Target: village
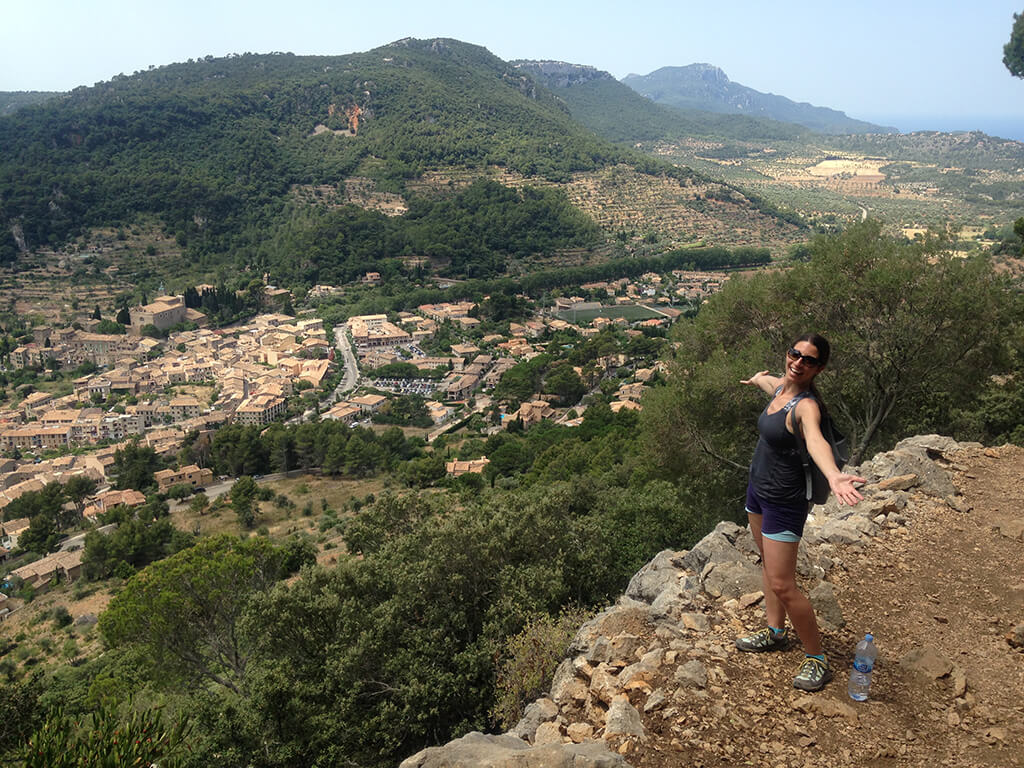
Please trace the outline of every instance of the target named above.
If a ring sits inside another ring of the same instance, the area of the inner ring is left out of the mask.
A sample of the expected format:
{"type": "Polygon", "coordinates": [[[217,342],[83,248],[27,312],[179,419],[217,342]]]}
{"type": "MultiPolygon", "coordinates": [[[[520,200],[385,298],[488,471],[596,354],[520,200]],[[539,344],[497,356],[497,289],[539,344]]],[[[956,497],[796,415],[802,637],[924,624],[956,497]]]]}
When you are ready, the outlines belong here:
{"type": "MultiPolygon", "coordinates": [[[[29,518],[10,519],[3,510],[22,494],[84,476],[95,482],[96,493],[82,503],[81,526],[94,527],[104,512],[118,505],[137,507],[147,500],[138,490],[114,490],[110,471],[118,451],[134,441],[173,463],[187,436],[209,434],[228,422],[263,427],[274,422],[320,418],[370,429],[395,400],[412,396],[421,400],[431,426],[418,431],[428,443],[486,411],[493,416],[489,429],[527,428],[545,419],[570,427],[580,424],[587,405],[539,392],[517,404],[490,396],[508,370],[541,354],[561,353],[550,340],[554,334],[588,340],[613,327],[631,338],[665,331],[682,312],[722,286],[727,274],[677,270],[670,274],[581,285],[582,296],[558,296],[519,322],[507,322],[507,333],[482,333],[475,301],[424,304],[395,314],[353,316],[329,332],[310,309],[293,316],[269,310],[238,326],[209,329],[202,313],[186,307],[183,296],[163,296],[131,310],[131,325],[125,335],[99,334],[83,328],[33,328],[34,341],[12,350],[9,369],[72,370],[87,363],[95,372],[73,379],[71,394],[30,391],[0,414],[0,560],[18,551],[18,537],[30,526],[29,518]],[[440,330],[455,341],[442,353],[426,353],[440,330]],[[191,330],[172,330],[163,341],[144,331],[178,329],[184,322],[191,330]],[[400,362],[407,365],[404,375],[381,376],[400,362]]],[[[599,359],[589,372],[576,365],[575,372],[592,392],[603,377],[592,372],[625,371],[609,403],[612,410],[640,410],[643,393],[662,364],[640,367],[622,353],[599,359]]],[[[66,544],[59,551],[16,569],[12,575],[40,590],[57,581],[71,582],[80,576],[83,550],[66,544]]],[[[160,495],[174,488],[203,489],[219,481],[208,468],[191,463],[155,473],[160,495]]],[[[487,457],[446,462],[448,477],[485,471],[487,457]]],[[[267,306],[281,307],[281,290],[266,286],[267,306]]],[[[316,286],[310,296],[331,295],[331,286],[316,286]]],[[[369,283],[380,278],[369,272],[369,283]]]]}

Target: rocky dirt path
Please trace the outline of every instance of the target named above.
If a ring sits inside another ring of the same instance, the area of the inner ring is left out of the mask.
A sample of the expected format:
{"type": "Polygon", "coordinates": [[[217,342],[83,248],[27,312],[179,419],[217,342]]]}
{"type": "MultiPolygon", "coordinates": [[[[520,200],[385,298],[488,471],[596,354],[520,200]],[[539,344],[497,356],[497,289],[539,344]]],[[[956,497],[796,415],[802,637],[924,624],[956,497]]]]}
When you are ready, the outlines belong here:
{"type": "Polygon", "coordinates": [[[709,681],[708,695],[666,718],[664,712],[644,714],[647,744],[634,742],[621,750],[630,764],[642,768],[669,766],[771,766],[795,768],[850,766],[1024,766],[1024,655],[1012,630],[1024,621],[1024,543],[1019,538],[1024,520],[1024,448],[1006,446],[994,449],[964,447],[951,459],[954,481],[962,495],[957,510],[941,500],[919,495],[904,509],[907,525],[882,531],[865,546],[839,548],[834,556],[842,564],[829,575],[847,623],[843,629],[826,633],[825,644],[837,677],[824,691],[807,697],[790,686],[803,654],[798,645],[780,654],[740,654],[731,647],[730,634],[763,625],[760,605],[743,610],[709,637],[707,657],[724,671],[725,679],[709,681]],[[867,632],[875,633],[879,654],[869,702],[855,703],[847,698],[846,685],[854,645],[867,632]],[[920,659],[912,666],[905,657],[913,651],[920,659]]]}

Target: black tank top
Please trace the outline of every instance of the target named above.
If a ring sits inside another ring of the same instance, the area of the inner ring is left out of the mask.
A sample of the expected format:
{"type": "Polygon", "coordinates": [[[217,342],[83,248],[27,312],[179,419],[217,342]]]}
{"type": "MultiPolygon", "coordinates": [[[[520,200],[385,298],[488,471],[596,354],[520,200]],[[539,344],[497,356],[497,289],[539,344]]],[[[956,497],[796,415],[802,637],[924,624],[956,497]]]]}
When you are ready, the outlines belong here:
{"type": "Polygon", "coordinates": [[[770,415],[765,407],[758,420],[759,438],[750,467],[750,482],[758,496],[766,501],[785,504],[806,503],[806,480],[796,437],[785,427],[789,409],[785,407],[770,415]]]}

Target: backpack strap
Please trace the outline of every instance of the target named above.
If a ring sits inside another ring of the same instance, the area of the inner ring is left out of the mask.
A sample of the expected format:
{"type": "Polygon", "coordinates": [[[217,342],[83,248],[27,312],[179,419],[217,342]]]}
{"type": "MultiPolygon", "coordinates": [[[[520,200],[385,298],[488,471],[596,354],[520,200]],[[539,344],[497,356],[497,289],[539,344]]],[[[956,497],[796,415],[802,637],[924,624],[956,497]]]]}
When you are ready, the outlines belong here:
{"type": "Polygon", "coordinates": [[[814,398],[813,394],[809,391],[805,391],[798,394],[788,401],[782,410],[788,415],[792,410],[793,414],[793,434],[797,436],[798,440],[802,441],[799,434],[799,429],[795,411],[796,407],[802,399],[809,397],[814,398]]]}

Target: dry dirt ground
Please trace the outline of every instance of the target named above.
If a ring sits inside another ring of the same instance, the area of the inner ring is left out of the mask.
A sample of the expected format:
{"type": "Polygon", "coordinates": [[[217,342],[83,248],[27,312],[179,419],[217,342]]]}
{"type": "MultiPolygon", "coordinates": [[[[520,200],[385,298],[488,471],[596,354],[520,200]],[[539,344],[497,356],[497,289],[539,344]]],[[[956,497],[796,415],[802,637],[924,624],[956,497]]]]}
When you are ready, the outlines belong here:
{"type": "Polygon", "coordinates": [[[1024,519],[1024,448],[1007,446],[993,449],[963,449],[951,466],[969,512],[957,511],[941,501],[919,496],[905,511],[908,527],[882,531],[867,547],[840,549],[841,566],[829,574],[847,622],[843,629],[825,634],[825,646],[837,678],[822,692],[806,696],[790,687],[803,653],[798,644],[781,653],[741,654],[731,646],[731,635],[764,625],[760,606],[754,606],[713,631],[725,657],[716,660],[726,678],[711,680],[707,698],[694,700],[668,720],[661,711],[643,715],[647,743],[615,744],[637,768],[736,766],[769,766],[790,768],[852,766],[1024,766],[1024,650],[1013,648],[1007,638],[1013,627],[1024,622],[1024,542],[1003,534],[1024,519]],[[853,648],[865,632],[874,632],[879,653],[869,701],[859,704],[848,699],[846,688],[853,648]],[[950,673],[936,679],[910,670],[899,663],[906,653],[928,646],[954,666],[950,673]]]}

